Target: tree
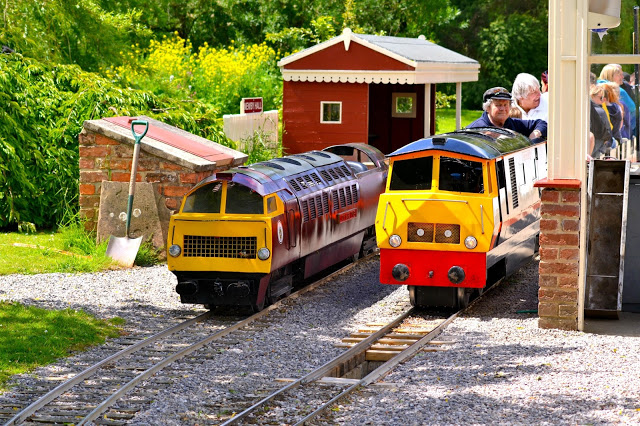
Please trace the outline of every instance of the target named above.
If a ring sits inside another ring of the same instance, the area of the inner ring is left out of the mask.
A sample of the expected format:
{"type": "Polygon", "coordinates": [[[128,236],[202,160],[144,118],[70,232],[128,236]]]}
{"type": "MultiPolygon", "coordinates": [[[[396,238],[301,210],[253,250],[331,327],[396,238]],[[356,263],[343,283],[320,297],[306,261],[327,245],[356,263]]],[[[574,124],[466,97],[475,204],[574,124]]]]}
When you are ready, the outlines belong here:
{"type": "Polygon", "coordinates": [[[5,0],[1,37],[4,44],[23,55],[54,63],[77,64],[86,70],[95,71],[118,63],[124,52],[131,44],[142,39],[147,40],[151,37],[151,33],[138,23],[142,12],[138,10],[130,10],[123,13],[114,13],[104,9],[95,0],[87,0],[72,2],[65,0],[21,0],[11,1],[5,0]]]}

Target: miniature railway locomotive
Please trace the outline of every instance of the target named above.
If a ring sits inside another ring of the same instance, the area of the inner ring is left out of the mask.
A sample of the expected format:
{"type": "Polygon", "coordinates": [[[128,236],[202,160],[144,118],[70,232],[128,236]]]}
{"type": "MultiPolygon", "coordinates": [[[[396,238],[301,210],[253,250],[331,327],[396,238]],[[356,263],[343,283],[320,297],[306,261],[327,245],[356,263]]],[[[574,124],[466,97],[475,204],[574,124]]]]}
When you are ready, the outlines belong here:
{"type": "Polygon", "coordinates": [[[179,213],[171,217],[168,238],[168,268],[179,279],[176,288],[183,303],[199,303],[207,306],[246,305],[258,310],[288,293],[300,281],[346,259],[364,254],[376,248],[374,223],[378,198],[384,190],[388,169],[383,153],[370,146],[354,143],[329,147],[321,151],[312,151],[239,167],[213,175],[202,181],[185,195],[179,213]]]}
{"type": "Polygon", "coordinates": [[[547,176],[546,142],[534,144],[525,137],[505,129],[491,128],[473,128],[418,140],[388,155],[390,171],[385,193],[381,195],[376,218],[377,243],[380,248],[380,281],[384,284],[407,285],[413,306],[454,308],[467,306],[472,291],[482,292],[485,287],[514,272],[531,259],[539,247],[540,191],[533,186],[536,181],[547,176]]]}

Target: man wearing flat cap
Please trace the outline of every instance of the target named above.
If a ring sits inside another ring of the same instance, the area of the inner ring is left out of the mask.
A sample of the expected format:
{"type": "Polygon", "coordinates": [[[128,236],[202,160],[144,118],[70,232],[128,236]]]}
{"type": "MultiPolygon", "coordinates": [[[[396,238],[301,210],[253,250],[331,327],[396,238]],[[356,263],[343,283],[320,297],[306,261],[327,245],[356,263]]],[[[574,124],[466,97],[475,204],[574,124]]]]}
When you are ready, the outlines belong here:
{"type": "Polygon", "coordinates": [[[481,117],[466,127],[467,128],[489,127],[506,128],[517,132],[531,139],[547,138],[547,125],[546,121],[538,119],[534,120],[524,120],[516,118],[510,118],[509,114],[511,107],[512,97],[508,90],[502,87],[495,87],[485,91],[483,98],[483,113],[481,117]]]}

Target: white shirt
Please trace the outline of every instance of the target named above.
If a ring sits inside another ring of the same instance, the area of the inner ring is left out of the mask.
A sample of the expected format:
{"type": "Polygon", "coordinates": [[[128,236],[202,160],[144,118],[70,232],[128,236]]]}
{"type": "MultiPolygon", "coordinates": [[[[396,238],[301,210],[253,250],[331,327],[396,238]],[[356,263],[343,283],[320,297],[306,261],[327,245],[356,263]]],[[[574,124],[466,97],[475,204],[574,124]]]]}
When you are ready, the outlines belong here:
{"type": "Polygon", "coordinates": [[[548,122],[548,92],[544,92],[546,93],[541,94],[540,100],[540,104],[536,108],[532,109],[527,113],[516,103],[517,108],[520,109],[522,115],[521,119],[530,120],[541,119],[548,122]]]}

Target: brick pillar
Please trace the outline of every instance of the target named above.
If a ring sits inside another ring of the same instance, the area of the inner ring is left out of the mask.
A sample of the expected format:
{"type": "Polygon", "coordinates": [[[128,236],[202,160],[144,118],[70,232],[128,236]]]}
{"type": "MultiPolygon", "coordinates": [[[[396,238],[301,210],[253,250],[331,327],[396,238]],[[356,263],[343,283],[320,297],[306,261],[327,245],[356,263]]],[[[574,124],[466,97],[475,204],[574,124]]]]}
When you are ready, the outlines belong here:
{"type": "Polygon", "coordinates": [[[541,201],[540,244],[538,324],[540,328],[554,328],[568,330],[578,330],[578,311],[580,248],[580,182],[571,180],[571,184],[567,184],[560,186],[549,181],[539,185],[542,189],[541,201]]]}

